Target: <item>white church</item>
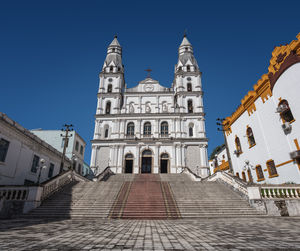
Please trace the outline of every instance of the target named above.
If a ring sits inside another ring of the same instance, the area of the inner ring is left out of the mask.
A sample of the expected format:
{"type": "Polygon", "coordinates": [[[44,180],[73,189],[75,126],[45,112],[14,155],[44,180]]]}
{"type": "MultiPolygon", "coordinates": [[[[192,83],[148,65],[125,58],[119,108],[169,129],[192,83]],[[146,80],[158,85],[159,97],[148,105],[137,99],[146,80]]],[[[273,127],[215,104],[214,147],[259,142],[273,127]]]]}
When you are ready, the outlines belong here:
{"type": "Polygon", "coordinates": [[[185,35],[178,51],[178,62],[175,66],[174,79],[170,88],[161,85],[158,81],[153,79],[149,76],[133,88],[127,88],[124,78],[124,67],[122,63],[122,49],[116,36],[108,47],[107,54],[102,70],[99,75],[99,84],[94,136],[92,142],[91,166],[96,175],[102,172],[106,167],[110,167],[113,172],[118,173],[180,173],[187,168],[202,177],[207,177],[209,168],[208,164],[207,147],[208,139],[206,138],[201,75],[197,62],[193,54],[193,48],[185,35]]]}

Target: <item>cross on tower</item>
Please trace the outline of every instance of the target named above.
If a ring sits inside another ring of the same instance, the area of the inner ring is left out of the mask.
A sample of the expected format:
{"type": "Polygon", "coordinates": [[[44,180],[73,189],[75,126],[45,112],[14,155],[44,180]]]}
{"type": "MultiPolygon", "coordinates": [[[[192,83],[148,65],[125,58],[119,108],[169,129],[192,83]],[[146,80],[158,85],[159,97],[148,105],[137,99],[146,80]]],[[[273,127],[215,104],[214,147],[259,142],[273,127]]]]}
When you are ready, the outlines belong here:
{"type": "Polygon", "coordinates": [[[150,78],[151,77],[150,74],[152,70],[148,68],[149,69],[144,70],[148,72],[147,78],[150,78]]]}

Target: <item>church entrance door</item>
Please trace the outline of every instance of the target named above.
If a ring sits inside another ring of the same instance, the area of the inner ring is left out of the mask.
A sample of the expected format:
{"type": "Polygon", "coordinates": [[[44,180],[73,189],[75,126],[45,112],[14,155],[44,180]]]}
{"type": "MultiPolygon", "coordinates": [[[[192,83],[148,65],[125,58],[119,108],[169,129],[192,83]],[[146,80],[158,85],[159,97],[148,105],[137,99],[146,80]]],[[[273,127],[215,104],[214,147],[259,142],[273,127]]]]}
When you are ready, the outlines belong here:
{"type": "Polygon", "coordinates": [[[152,154],[151,150],[145,150],[142,154],[142,158],[141,173],[151,173],[152,169],[152,154]]]}
{"type": "Polygon", "coordinates": [[[125,168],[124,172],[127,173],[133,173],[133,159],[134,159],[132,154],[127,154],[125,157],[125,168]]]}
{"type": "Polygon", "coordinates": [[[162,155],[161,153],[160,162],[160,172],[163,173],[168,173],[169,156],[167,153],[163,153],[162,155]]]}
{"type": "Polygon", "coordinates": [[[161,164],[160,162],[161,168],[161,173],[168,173],[168,160],[161,159],[161,164]]]}

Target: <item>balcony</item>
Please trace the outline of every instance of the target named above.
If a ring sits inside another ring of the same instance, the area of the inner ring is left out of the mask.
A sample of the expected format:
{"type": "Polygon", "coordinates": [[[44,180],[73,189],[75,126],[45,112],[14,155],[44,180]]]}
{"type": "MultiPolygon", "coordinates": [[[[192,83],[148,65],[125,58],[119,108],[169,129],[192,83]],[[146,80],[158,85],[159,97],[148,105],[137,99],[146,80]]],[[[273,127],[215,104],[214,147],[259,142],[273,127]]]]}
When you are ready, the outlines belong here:
{"type": "Polygon", "coordinates": [[[169,134],[160,134],[160,137],[163,138],[169,138],[169,134]]]}
{"type": "Polygon", "coordinates": [[[152,138],[152,134],[144,134],[143,133],[142,138],[152,138]]]}
{"type": "Polygon", "coordinates": [[[125,134],[126,139],[135,139],[135,135],[126,134],[126,136],[125,134]]]}

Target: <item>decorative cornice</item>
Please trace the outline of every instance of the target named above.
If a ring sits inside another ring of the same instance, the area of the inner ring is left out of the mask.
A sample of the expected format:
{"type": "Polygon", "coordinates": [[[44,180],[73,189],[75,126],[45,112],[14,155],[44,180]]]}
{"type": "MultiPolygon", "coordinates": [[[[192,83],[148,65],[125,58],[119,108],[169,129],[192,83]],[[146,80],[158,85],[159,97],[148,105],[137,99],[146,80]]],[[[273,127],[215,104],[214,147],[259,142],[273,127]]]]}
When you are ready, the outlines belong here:
{"type": "Polygon", "coordinates": [[[114,118],[117,116],[119,119],[123,117],[125,118],[130,117],[133,119],[139,119],[144,117],[149,118],[147,117],[152,117],[156,118],[159,116],[166,117],[170,116],[170,118],[179,117],[194,117],[198,118],[200,115],[201,117],[205,116],[205,113],[201,112],[202,113],[167,113],[161,112],[163,113],[138,113],[112,114],[97,114],[96,113],[95,118],[102,118],[100,119],[106,118],[110,118],[108,119],[114,118]]]}
{"type": "MultiPolygon", "coordinates": [[[[171,145],[175,142],[178,142],[183,143],[183,142],[188,145],[189,143],[187,142],[193,143],[197,142],[198,143],[206,143],[208,142],[208,138],[176,138],[171,137],[169,138],[148,138],[128,139],[124,138],[112,139],[105,139],[107,140],[101,139],[97,139],[91,140],[91,143],[103,143],[107,144],[120,142],[121,143],[132,144],[143,143],[147,144],[151,143],[155,144],[159,141],[161,141],[165,143],[170,143],[171,145]]],[[[205,144],[205,147],[207,147],[207,144],[205,144]]]]}
{"type": "Polygon", "coordinates": [[[264,74],[257,82],[253,87],[254,90],[249,91],[245,97],[241,101],[241,105],[228,117],[223,121],[223,125],[227,135],[231,133],[231,125],[247,110],[249,116],[256,111],[255,103],[254,102],[260,97],[263,103],[270,97],[272,96],[272,92],[277,80],[281,76],[284,71],[294,64],[300,62],[300,32],[297,36],[297,40],[293,40],[290,44],[285,45],[276,47],[275,48],[272,53],[272,57],[270,60],[270,64],[268,68],[268,73],[264,74]]]}

